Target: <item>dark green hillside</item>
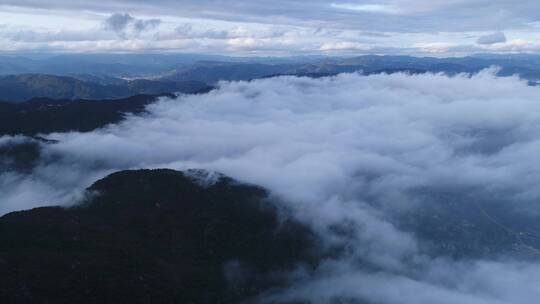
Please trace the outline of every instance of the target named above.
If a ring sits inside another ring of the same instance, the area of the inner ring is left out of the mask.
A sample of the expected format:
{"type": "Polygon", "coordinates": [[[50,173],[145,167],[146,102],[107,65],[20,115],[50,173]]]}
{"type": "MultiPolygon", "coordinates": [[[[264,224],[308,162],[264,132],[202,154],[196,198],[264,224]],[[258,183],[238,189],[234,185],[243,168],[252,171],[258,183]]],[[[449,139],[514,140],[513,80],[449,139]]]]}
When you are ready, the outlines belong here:
{"type": "Polygon", "coordinates": [[[159,96],[149,95],[138,95],[127,98],[115,100],[55,100],[43,98],[34,99],[27,102],[18,104],[4,103],[0,102],[0,135],[12,135],[17,134],[32,135],[44,133],[78,131],[83,132],[91,131],[112,123],[118,123],[124,118],[126,113],[140,113],[144,111],[146,106],[158,100],[159,96]]]}
{"type": "MultiPolygon", "coordinates": [[[[104,99],[118,99],[140,94],[148,94],[152,95],[181,92],[182,93],[196,93],[209,87],[204,83],[195,81],[169,81],[147,80],[133,80],[129,81],[120,79],[114,81],[110,80],[110,84],[105,84],[99,83],[99,78],[94,79],[97,82],[84,80],[71,77],[40,74],[22,74],[16,75],[0,76],[0,100],[12,102],[21,102],[35,98],[46,98],[68,100],[85,99],[89,100],[104,99]]],[[[92,77],[80,77],[86,79],[92,79],[92,77]]]]}
{"type": "Polygon", "coordinates": [[[57,207],[42,208],[9,214],[0,219],[0,299],[8,303],[235,303],[259,294],[263,291],[286,283],[282,272],[291,270],[299,263],[311,263],[312,235],[306,227],[286,217],[273,205],[265,200],[266,191],[258,187],[242,185],[228,178],[219,176],[211,183],[203,185],[202,179],[212,177],[203,172],[182,173],[170,170],[121,171],[97,182],[88,189],[90,199],[81,206],[65,209],[57,207]]]}

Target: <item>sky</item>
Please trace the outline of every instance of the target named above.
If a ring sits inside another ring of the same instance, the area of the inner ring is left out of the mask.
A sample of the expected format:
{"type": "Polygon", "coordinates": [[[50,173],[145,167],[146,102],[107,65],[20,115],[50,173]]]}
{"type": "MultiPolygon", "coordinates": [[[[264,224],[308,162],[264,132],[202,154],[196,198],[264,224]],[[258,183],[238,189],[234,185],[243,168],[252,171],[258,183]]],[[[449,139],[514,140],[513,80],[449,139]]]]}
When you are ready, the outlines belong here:
{"type": "Polygon", "coordinates": [[[263,1],[259,0],[159,0],[149,1],[135,0],[81,1],[63,0],[0,0],[0,52],[176,52],[218,54],[241,56],[261,55],[268,56],[378,54],[393,54],[443,56],[467,55],[473,53],[537,53],[540,49],[540,3],[535,0],[351,0],[314,0],[310,1],[290,0],[263,1]]]}

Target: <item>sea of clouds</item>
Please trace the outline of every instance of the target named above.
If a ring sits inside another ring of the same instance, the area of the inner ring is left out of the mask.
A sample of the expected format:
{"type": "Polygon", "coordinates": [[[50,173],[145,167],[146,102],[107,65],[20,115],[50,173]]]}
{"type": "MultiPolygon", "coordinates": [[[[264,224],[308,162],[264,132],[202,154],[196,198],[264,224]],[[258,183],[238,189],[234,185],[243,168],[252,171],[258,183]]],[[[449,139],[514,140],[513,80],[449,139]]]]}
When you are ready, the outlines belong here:
{"type": "MultiPolygon", "coordinates": [[[[442,74],[342,75],[318,79],[291,77],[282,77],[244,82],[221,83],[218,89],[203,95],[182,95],[175,99],[164,99],[148,107],[148,113],[129,117],[121,123],[87,133],[61,133],[43,135],[57,143],[42,144],[42,154],[38,165],[29,172],[0,172],[0,214],[45,205],[68,204],[80,199],[86,186],[114,171],[141,168],[203,169],[221,172],[238,180],[264,186],[299,219],[310,225],[324,241],[326,248],[340,248],[340,253],[326,260],[314,271],[300,269],[291,275],[291,288],[263,295],[260,302],[308,301],[314,303],[345,301],[352,303],[449,304],[535,303],[540,297],[540,265],[535,245],[519,235],[535,236],[533,228],[512,223],[540,219],[540,166],[536,164],[540,154],[540,88],[529,86],[517,77],[497,78],[493,69],[474,75],[447,76],[442,74]],[[482,220],[515,240],[515,254],[462,257],[432,251],[426,244],[429,240],[399,220],[437,204],[442,192],[464,209],[493,205],[508,217],[500,220],[487,212],[482,220]]],[[[0,145],[28,139],[21,137],[2,137],[0,145]]]]}

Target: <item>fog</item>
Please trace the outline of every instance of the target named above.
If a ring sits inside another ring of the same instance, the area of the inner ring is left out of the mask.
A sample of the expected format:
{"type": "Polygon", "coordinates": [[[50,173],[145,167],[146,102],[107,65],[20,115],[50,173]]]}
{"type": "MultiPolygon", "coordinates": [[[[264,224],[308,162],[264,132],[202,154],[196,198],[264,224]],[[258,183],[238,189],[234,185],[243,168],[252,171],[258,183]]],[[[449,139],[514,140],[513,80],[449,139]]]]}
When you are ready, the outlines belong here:
{"type": "MultiPolygon", "coordinates": [[[[221,83],[218,89],[203,95],[184,95],[174,99],[164,99],[148,107],[148,114],[129,117],[122,123],[88,133],[68,133],[43,135],[57,143],[41,143],[41,155],[35,167],[27,172],[6,171],[0,174],[0,213],[47,205],[73,203],[80,199],[84,189],[97,179],[117,170],[140,168],[204,169],[223,173],[240,181],[264,186],[300,220],[310,225],[325,244],[321,251],[335,252],[315,270],[299,269],[291,275],[291,288],[263,294],[261,303],[303,300],[320,304],[339,300],[366,303],[534,303],[540,296],[540,270],[538,244],[540,208],[540,166],[536,165],[540,149],[540,88],[529,86],[517,77],[497,78],[493,68],[473,76],[432,74],[413,75],[403,74],[361,76],[356,74],[345,74],[321,79],[282,77],[246,82],[221,83]],[[459,239],[474,234],[474,239],[459,239]]],[[[3,137],[0,146],[32,139],[3,137]]]]}

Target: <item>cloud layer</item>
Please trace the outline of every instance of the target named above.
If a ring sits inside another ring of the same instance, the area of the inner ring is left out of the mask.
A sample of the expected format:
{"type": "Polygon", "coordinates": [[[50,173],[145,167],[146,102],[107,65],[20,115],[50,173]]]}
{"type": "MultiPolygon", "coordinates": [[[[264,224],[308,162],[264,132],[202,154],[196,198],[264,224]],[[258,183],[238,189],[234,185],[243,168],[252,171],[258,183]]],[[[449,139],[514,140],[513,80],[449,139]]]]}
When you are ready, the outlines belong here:
{"type": "Polygon", "coordinates": [[[32,0],[15,1],[7,0],[0,2],[0,51],[18,51],[22,50],[87,52],[110,51],[169,51],[227,53],[242,55],[326,54],[391,53],[413,54],[417,55],[429,53],[430,49],[420,45],[438,45],[437,51],[448,55],[460,55],[478,52],[537,52],[540,48],[537,42],[540,34],[540,7],[537,1],[520,1],[519,5],[507,0],[435,1],[418,0],[342,1],[317,0],[313,1],[283,0],[271,2],[265,1],[230,1],[226,2],[211,0],[200,1],[186,0],[182,1],[160,0],[150,3],[136,0],[86,1],[46,1],[32,0]],[[21,31],[30,31],[42,36],[59,37],[55,33],[68,31],[74,28],[80,29],[78,44],[73,40],[25,41],[9,39],[21,31]],[[124,26],[132,29],[132,35],[111,36],[99,26],[104,22],[109,24],[108,28],[117,31],[124,26]],[[277,36],[258,37],[260,31],[282,33],[277,36]],[[495,32],[497,44],[481,42],[495,32]],[[139,35],[143,30],[153,28],[156,35],[139,35]],[[249,43],[237,43],[234,39],[249,40],[249,43]],[[499,35],[503,32],[509,37],[503,41],[499,35]],[[190,25],[192,30],[185,32],[190,25]]]}
{"type": "MultiPolygon", "coordinates": [[[[312,226],[324,242],[325,249],[335,253],[315,271],[299,269],[291,278],[292,288],[263,296],[262,301],[309,300],[314,303],[327,303],[340,298],[386,303],[531,303],[539,297],[540,267],[535,233],[540,209],[537,204],[539,198],[540,168],[534,165],[540,150],[540,90],[515,77],[496,78],[493,71],[484,71],[475,76],[415,75],[400,74],[363,76],[351,74],[319,79],[283,77],[245,82],[221,83],[219,88],[209,94],[166,99],[149,107],[146,115],[129,117],[125,122],[90,133],[51,134],[46,137],[59,141],[54,144],[44,144],[39,164],[31,173],[3,172],[0,176],[0,209],[2,213],[34,206],[72,201],[90,183],[112,171],[130,168],[198,168],[222,172],[241,181],[258,184],[270,189],[277,200],[292,209],[297,217],[312,226]],[[460,239],[446,247],[436,247],[446,244],[461,229],[469,229],[465,236],[479,234],[480,250],[464,248],[457,251],[460,239]],[[432,222],[436,210],[448,201],[452,202],[452,221],[445,218],[432,222]],[[437,239],[432,231],[445,225],[457,231],[443,231],[445,238],[437,239]],[[484,207],[488,214],[465,220],[475,209],[484,207]],[[502,235],[509,239],[508,249],[504,239],[495,245],[488,243],[502,235]],[[434,225],[415,226],[415,221],[426,221],[434,225]]],[[[0,145],[28,138],[2,138],[0,145]]]]}
{"type": "Polygon", "coordinates": [[[151,3],[137,0],[114,0],[103,2],[86,0],[77,2],[62,0],[49,1],[31,0],[3,0],[1,4],[17,7],[75,10],[86,10],[106,12],[121,10],[140,14],[171,15],[187,17],[216,19],[231,21],[253,21],[273,23],[278,19],[286,24],[298,24],[316,21],[324,25],[331,25],[346,28],[360,28],[368,30],[404,32],[435,31],[492,30],[496,28],[522,26],[527,22],[537,21],[540,16],[537,12],[538,3],[531,0],[520,1],[520,6],[509,0],[486,1],[482,0],[459,1],[391,0],[367,1],[362,0],[342,1],[314,0],[309,2],[297,0],[281,0],[274,2],[259,0],[245,0],[229,2],[224,5],[223,1],[211,0],[198,1],[190,0],[175,1],[169,0],[158,0],[151,3]],[[386,18],[381,23],[380,18],[386,18]]]}

